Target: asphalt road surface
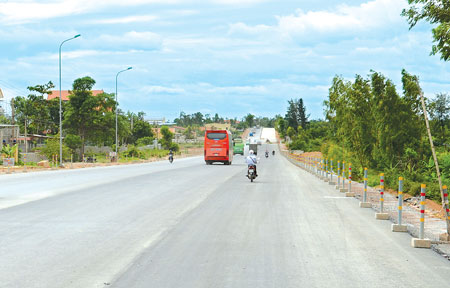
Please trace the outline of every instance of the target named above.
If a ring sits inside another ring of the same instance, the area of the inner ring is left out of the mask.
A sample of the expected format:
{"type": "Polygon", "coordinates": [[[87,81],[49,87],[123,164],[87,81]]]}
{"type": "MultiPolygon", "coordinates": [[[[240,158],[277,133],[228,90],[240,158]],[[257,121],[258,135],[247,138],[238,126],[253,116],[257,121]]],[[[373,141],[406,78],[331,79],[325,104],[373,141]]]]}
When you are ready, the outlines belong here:
{"type": "Polygon", "coordinates": [[[390,232],[390,223],[375,220],[372,209],[359,209],[357,199],[344,198],[329,186],[291,164],[277,152],[276,157],[262,158],[258,168],[259,176],[253,184],[245,177],[246,169],[243,157],[236,156],[232,165],[205,165],[202,158],[176,159],[173,164],[163,162],[114,167],[42,172],[1,176],[0,208],[0,287],[65,287],[147,287],[201,288],[206,287],[278,287],[449,287],[450,262],[430,250],[410,248],[410,235],[390,232]]]}

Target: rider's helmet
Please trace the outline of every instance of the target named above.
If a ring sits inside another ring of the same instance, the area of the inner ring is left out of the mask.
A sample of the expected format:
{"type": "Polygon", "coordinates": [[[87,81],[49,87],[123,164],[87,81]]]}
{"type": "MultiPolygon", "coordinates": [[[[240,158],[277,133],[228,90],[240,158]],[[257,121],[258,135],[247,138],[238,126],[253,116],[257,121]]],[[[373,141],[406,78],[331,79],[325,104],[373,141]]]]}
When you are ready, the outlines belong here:
{"type": "Polygon", "coordinates": [[[253,149],[252,151],[251,149],[249,152],[250,155],[253,155],[254,153],[253,149]]]}

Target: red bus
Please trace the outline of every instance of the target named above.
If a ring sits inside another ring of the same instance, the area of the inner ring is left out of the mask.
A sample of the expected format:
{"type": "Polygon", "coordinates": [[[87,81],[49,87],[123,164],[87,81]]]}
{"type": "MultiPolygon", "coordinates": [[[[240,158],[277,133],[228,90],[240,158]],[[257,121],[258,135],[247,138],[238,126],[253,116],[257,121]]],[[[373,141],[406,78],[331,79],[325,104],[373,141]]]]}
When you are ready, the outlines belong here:
{"type": "Polygon", "coordinates": [[[233,156],[233,148],[232,135],[230,131],[226,130],[206,130],[205,134],[204,151],[204,158],[207,165],[209,165],[215,162],[221,162],[229,166],[232,162],[233,156]]]}

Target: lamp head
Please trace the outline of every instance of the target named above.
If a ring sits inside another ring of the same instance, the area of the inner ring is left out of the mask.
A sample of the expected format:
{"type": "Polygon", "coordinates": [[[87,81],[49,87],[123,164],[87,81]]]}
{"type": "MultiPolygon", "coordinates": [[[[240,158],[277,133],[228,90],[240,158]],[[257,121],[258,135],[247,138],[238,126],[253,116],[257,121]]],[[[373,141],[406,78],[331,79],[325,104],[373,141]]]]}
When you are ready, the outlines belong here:
{"type": "Polygon", "coordinates": [[[82,34],[78,34],[73,37],[74,39],[80,37],[81,35],[82,34]]]}

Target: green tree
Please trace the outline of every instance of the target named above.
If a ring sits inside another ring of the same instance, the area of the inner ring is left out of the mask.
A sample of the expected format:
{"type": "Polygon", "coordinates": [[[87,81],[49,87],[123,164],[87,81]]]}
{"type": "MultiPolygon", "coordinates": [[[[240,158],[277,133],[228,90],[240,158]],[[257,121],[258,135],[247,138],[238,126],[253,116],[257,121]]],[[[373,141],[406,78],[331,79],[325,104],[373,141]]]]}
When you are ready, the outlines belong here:
{"type": "Polygon", "coordinates": [[[275,127],[278,132],[283,139],[286,135],[287,130],[288,126],[288,124],[286,120],[280,116],[276,118],[278,119],[276,120],[275,121],[275,127]]]}
{"type": "MultiPolygon", "coordinates": [[[[59,143],[59,135],[55,135],[55,137],[51,138],[48,139],[45,146],[41,148],[40,153],[41,155],[45,156],[48,160],[52,160],[55,154],[59,157],[60,148],[59,143]]],[[[70,160],[70,150],[63,142],[63,160],[65,161],[70,160]]]]}
{"type": "Polygon", "coordinates": [[[296,135],[296,130],[292,127],[288,127],[286,132],[287,136],[289,136],[290,139],[293,139],[296,135]]]}
{"type": "Polygon", "coordinates": [[[145,137],[152,138],[154,137],[154,134],[152,130],[152,126],[144,119],[145,113],[143,112],[138,112],[138,114],[130,113],[128,113],[130,118],[133,124],[131,132],[131,143],[136,144],[138,139],[145,138],[145,137]]]}
{"type": "Polygon", "coordinates": [[[160,131],[162,136],[162,137],[160,140],[160,142],[163,148],[165,149],[169,149],[171,148],[172,140],[174,136],[174,135],[169,129],[167,126],[162,126],[160,131]]]}
{"type": "Polygon", "coordinates": [[[300,126],[304,129],[305,129],[308,122],[308,117],[309,117],[306,113],[306,109],[303,103],[303,100],[304,99],[300,98],[295,100],[292,99],[288,101],[288,107],[285,119],[288,123],[289,126],[294,128],[296,130],[298,126],[300,126]]]}
{"type": "Polygon", "coordinates": [[[247,127],[253,127],[255,123],[254,124],[255,116],[255,115],[248,113],[250,114],[247,114],[244,118],[244,122],[245,122],[247,127]]]}
{"type": "Polygon", "coordinates": [[[64,144],[71,150],[71,154],[74,154],[75,150],[81,148],[82,143],[81,139],[79,135],[69,134],[67,134],[64,138],[64,144]]]}
{"type": "Polygon", "coordinates": [[[450,98],[448,94],[444,93],[440,93],[436,95],[436,99],[431,102],[430,108],[430,114],[435,123],[435,125],[439,131],[439,144],[443,145],[446,140],[446,128],[448,124],[450,117],[450,98]]]}
{"type": "Polygon", "coordinates": [[[136,141],[136,145],[139,146],[144,146],[153,144],[153,142],[154,138],[152,137],[142,137],[144,138],[140,138],[136,141]]]}
{"type": "Polygon", "coordinates": [[[430,53],[434,55],[440,53],[443,60],[447,61],[450,57],[450,39],[449,35],[450,27],[450,6],[448,0],[408,0],[410,7],[407,9],[403,9],[402,16],[406,17],[411,29],[421,20],[425,20],[431,24],[438,25],[432,29],[434,44],[430,53]]]}
{"type": "Polygon", "coordinates": [[[183,132],[183,134],[186,138],[187,139],[194,139],[194,130],[192,126],[188,126],[183,132]]]}
{"type": "Polygon", "coordinates": [[[115,127],[114,123],[115,119],[114,113],[116,108],[116,104],[112,94],[103,93],[96,96],[92,96],[92,89],[95,84],[95,80],[88,76],[76,79],[73,84],[73,89],[69,97],[70,100],[65,111],[63,123],[70,133],[80,136],[81,140],[80,157],[84,152],[85,144],[87,140],[97,144],[107,142],[109,137],[111,143],[114,136],[115,127]]]}
{"type": "MultiPolygon", "coordinates": [[[[55,125],[50,118],[48,101],[44,97],[44,95],[49,94],[51,90],[54,86],[52,82],[43,85],[29,86],[27,89],[32,93],[25,97],[18,96],[14,98],[15,118],[19,125],[21,130],[25,132],[25,125],[27,128],[27,132],[30,133],[40,134],[47,130],[54,130],[55,125]]],[[[59,124],[59,114],[57,123],[59,124]]]]}

